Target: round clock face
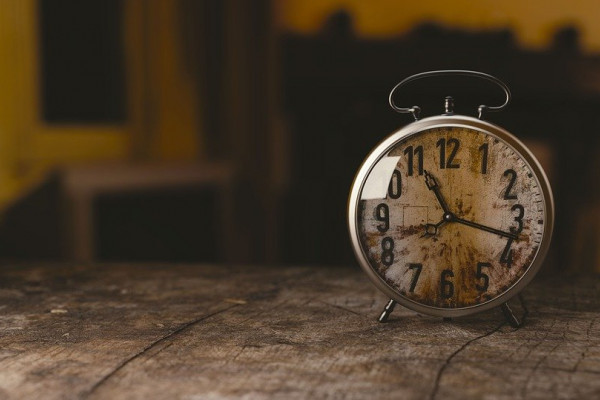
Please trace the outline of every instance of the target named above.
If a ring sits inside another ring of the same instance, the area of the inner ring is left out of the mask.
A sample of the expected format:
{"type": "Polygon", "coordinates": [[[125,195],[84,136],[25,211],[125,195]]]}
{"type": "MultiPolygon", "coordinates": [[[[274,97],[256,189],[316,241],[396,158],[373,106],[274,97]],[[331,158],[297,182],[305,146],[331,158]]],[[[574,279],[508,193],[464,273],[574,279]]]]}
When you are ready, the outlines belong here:
{"type": "Polygon", "coordinates": [[[466,314],[508,298],[528,282],[538,269],[548,244],[553,218],[549,185],[540,167],[527,150],[510,134],[493,125],[467,117],[435,117],[415,123],[391,136],[372,153],[359,172],[351,196],[349,217],[355,249],[361,263],[378,286],[394,299],[416,310],[437,315],[449,315],[446,310],[459,310],[466,314]]]}

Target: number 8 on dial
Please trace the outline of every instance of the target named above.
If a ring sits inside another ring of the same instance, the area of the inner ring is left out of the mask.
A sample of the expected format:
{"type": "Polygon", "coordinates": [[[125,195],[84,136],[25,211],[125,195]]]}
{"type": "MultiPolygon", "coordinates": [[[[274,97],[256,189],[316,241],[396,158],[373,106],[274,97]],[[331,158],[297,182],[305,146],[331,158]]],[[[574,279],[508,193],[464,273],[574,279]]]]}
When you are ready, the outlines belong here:
{"type": "Polygon", "coordinates": [[[508,104],[511,95],[505,84],[491,76],[477,71],[429,71],[409,77],[396,86],[390,95],[390,104],[396,111],[412,113],[416,121],[391,134],[370,153],[358,171],[350,193],[348,212],[350,236],[357,259],[375,285],[391,299],[380,320],[387,319],[396,302],[420,313],[444,317],[457,317],[501,306],[513,326],[520,323],[506,303],[528,284],[539,269],[548,250],[552,233],[554,210],[551,189],[543,169],[525,145],[504,129],[481,119],[483,111],[498,111],[508,104]],[[501,85],[506,95],[506,103],[497,107],[479,106],[479,118],[453,114],[452,98],[446,97],[445,114],[418,120],[419,107],[406,108],[396,107],[392,97],[396,89],[413,80],[437,75],[467,75],[485,79],[501,85]]]}

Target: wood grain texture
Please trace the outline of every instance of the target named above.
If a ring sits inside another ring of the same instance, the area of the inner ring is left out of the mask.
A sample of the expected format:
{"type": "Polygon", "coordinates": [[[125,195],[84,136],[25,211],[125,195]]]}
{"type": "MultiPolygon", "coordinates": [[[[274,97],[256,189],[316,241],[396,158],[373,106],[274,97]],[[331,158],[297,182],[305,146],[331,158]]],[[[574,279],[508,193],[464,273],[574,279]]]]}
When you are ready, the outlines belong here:
{"type": "Polygon", "coordinates": [[[499,309],[449,322],[419,315],[398,307],[386,325],[375,321],[386,300],[372,286],[362,272],[356,269],[313,267],[300,268],[151,265],[100,265],[86,266],[4,267],[0,276],[0,398],[88,399],[161,399],[302,398],[505,399],[598,398],[600,394],[600,278],[539,280],[525,293],[531,313],[525,326],[517,331],[504,322],[499,309]]]}

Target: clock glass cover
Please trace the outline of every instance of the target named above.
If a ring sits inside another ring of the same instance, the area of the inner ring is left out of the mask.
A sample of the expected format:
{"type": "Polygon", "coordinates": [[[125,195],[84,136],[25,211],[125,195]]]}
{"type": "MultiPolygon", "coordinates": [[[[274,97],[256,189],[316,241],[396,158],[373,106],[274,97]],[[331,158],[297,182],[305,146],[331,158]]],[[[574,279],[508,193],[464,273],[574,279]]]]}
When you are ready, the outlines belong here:
{"type": "Polygon", "coordinates": [[[549,186],[541,167],[525,147],[510,134],[494,125],[469,117],[440,116],[422,120],[393,134],[376,148],[367,159],[357,175],[349,205],[351,235],[359,260],[377,286],[394,299],[414,309],[444,316],[444,310],[462,310],[461,314],[468,314],[472,309],[505,301],[510,291],[516,292],[533,277],[547,249],[552,224],[551,197],[549,186]]]}

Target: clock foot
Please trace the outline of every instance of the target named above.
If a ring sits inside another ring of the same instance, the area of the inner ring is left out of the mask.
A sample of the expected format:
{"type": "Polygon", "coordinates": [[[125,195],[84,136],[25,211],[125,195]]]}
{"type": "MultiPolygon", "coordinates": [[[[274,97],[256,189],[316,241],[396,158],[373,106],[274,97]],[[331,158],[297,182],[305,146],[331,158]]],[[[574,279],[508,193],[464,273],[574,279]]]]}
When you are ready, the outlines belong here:
{"type": "Polygon", "coordinates": [[[395,300],[391,299],[389,301],[384,308],[378,319],[379,322],[382,323],[386,322],[393,311],[396,305],[397,304],[395,300]]]}
{"type": "Polygon", "coordinates": [[[501,309],[507,321],[511,326],[515,328],[519,328],[523,326],[525,320],[529,312],[527,308],[524,300],[521,294],[519,294],[518,297],[521,304],[522,310],[523,308],[523,313],[520,319],[516,317],[510,307],[507,303],[502,304],[501,309]]]}

